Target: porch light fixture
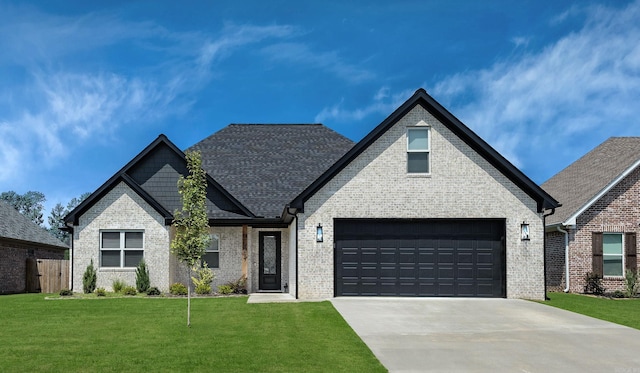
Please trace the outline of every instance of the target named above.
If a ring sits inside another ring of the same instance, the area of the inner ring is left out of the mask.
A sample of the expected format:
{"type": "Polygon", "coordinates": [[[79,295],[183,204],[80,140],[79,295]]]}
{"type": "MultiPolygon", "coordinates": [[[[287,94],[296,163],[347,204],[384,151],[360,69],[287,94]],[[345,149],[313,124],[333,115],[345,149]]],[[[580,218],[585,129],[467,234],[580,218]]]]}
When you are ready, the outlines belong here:
{"type": "Polygon", "coordinates": [[[317,227],[316,234],[316,241],[319,242],[323,242],[323,229],[320,223],[319,223],[317,227]]]}
{"type": "Polygon", "coordinates": [[[521,240],[524,241],[528,241],[530,236],[529,224],[523,221],[523,222],[521,225],[521,240]]]}

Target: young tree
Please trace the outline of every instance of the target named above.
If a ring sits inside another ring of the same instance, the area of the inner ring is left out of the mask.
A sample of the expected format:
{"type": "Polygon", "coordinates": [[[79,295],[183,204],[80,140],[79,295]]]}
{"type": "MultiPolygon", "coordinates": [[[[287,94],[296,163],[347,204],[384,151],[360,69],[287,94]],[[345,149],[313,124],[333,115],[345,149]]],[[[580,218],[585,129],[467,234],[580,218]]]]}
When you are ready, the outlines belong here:
{"type": "MultiPolygon", "coordinates": [[[[188,278],[192,278],[192,270],[199,262],[209,244],[210,239],[208,231],[209,227],[206,209],[206,174],[202,167],[202,161],[200,152],[187,152],[186,157],[189,174],[186,178],[181,176],[178,181],[178,188],[182,201],[182,210],[175,211],[173,225],[175,229],[175,235],[171,243],[171,252],[181,262],[185,264],[188,270],[188,278]]],[[[187,308],[187,326],[190,326],[190,319],[191,303],[190,299],[191,289],[191,281],[188,281],[187,290],[188,303],[187,308]]]]}

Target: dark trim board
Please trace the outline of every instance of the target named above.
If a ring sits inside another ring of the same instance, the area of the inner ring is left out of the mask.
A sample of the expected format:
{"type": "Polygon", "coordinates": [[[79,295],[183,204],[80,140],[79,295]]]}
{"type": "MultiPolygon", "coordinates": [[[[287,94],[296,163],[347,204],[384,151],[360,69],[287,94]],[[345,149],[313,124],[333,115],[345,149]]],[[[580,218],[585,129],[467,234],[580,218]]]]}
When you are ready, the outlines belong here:
{"type": "Polygon", "coordinates": [[[422,297],[434,296],[455,297],[506,297],[506,272],[505,219],[334,219],[335,248],[334,253],[334,296],[399,296],[422,297]]]}
{"type": "Polygon", "coordinates": [[[474,150],[527,194],[536,201],[538,212],[560,206],[561,204],[525,175],[517,168],[434,99],[423,89],[418,89],[411,97],[368,134],[349,151],[311,184],[291,202],[290,206],[304,213],[304,203],[348,165],[407,114],[410,110],[419,105],[429,112],[474,150]]]}

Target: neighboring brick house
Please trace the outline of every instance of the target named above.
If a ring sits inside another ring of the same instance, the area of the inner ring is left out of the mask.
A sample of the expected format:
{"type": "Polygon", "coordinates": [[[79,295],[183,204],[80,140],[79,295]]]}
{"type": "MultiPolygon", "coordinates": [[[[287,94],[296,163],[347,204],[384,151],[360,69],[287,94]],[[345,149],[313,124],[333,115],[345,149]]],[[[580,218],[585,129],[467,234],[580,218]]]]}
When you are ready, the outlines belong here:
{"type": "Polygon", "coordinates": [[[68,246],[58,240],[44,229],[35,224],[4,201],[0,201],[0,294],[17,293],[27,292],[27,259],[63,259],[68,246]]]}
{"type": "Polygon", "coordinates": [[[626,269],[636,270],[638,265],[637,246],[637,235],[640,219],[640,137],[612,137],[542,184],[544,189],[562,202],[562,206],[556,209],[554,214],[546,218],[547,285],[549,290],[577,292],[584,292],[586,273],[594,272],[603,277],[603,284],[607,291],[625,290],[624,277],[626,269]]]}
{"type": "MultiPolygon", "coordinates": [[[[201,151],[208,176],[207,202],[211,236],[215,239],[205,257],[216,275],[214,286],[246,276],[248,292],[272,291],[285,292],[302,299],[324,299],[341,295],[398,296],[442,296],[544,298],[543,213],[560,205],[556,201],[421,89],[356,144],[322,125],[231,125],[189,148],[201,151]]],[[[143,256],[150,269],[152,284],[166,290],[173,281],[187,281],[184,272],[169,253],[172,212],[181,207],[176,185],[179,175],[186,174],[185,155],[162,134],[64,219],[73,232],[74,289],[81,289],[81,274],[92,259],[98,266],[98,286],[109,288],[116,277],[133,284],[135,263],[143,256]]]]}

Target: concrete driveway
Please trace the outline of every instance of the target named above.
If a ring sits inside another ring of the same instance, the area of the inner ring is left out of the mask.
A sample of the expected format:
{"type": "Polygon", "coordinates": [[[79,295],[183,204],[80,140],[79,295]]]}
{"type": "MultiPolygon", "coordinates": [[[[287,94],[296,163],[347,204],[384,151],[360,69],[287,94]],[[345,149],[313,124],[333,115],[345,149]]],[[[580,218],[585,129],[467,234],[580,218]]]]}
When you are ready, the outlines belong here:
{"type": "Polygon", "coordinates": [[[640,331],[525,300],[497,299],[423,298],[394,298],[340,297],[332,300],[333,305],[390,372],[627,372],[640,372],[640,331]]]}

